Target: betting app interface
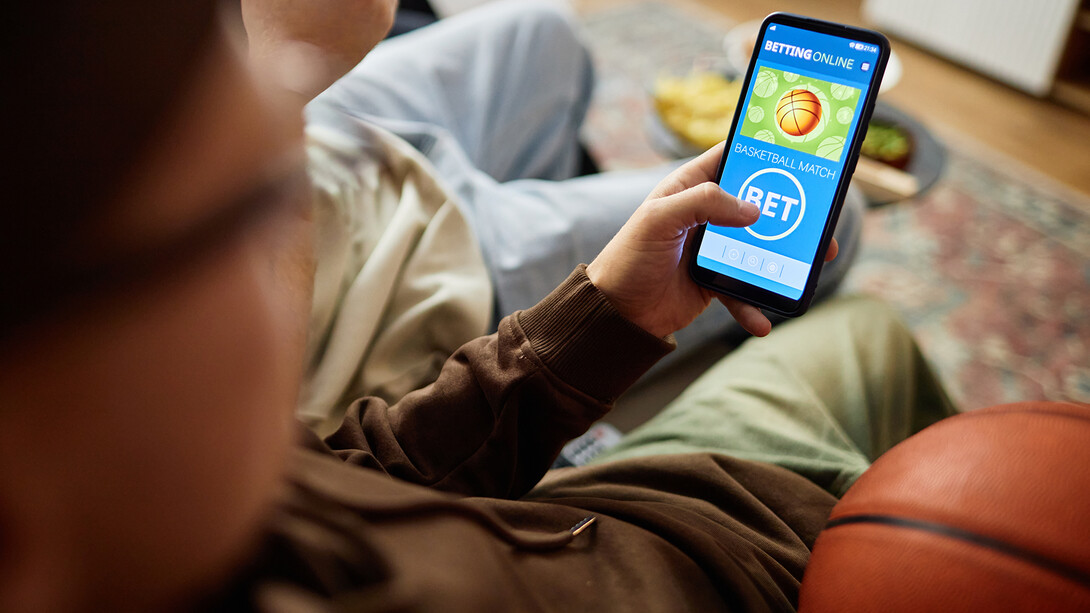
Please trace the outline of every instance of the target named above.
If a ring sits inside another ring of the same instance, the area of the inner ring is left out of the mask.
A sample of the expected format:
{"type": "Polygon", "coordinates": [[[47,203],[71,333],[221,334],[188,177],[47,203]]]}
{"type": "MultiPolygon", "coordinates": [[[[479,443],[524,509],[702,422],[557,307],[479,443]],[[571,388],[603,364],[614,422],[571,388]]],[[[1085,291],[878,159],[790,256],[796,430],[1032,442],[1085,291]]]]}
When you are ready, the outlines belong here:
{"type": "Polygon", "coordinates": [[[759,50],[749,88],[745,96],[720,183],[724,190],[760,207],[760,220],[745,229],[708,225],[697,256],[697,265],[796,300],[802,296],[827,216],[846,165],[851,141],[856,132],[881,49],[876,45],[779,24],[770,24],[759,50]]]}

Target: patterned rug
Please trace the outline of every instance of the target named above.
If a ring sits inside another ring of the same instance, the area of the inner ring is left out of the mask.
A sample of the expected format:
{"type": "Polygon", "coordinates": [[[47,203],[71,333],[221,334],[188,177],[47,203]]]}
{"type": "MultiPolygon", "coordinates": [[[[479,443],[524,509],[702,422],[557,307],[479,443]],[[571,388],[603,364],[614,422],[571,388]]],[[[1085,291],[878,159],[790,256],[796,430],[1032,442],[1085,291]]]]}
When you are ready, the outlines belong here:
{"type": "MultiPolygon", "coordinates": [[[[1090,402],[1090,199],[1067,191],[1015,162],[983,149],[953,148],[950,143],[964,140],[944,134],[950,159],[940,182],[922,197],[868,211],[861,255],[846,283],[846,291],[876,295],[895,305],[903,314],[958,405],[967,410],[1004,402],[1044,399],[1090,402]]],[[[587,40],[595,54],[599,83],[585,138],[606,169],[648,166],[662,160],[650,144],[645,126],[648,115],[648,86],[659,73],[722,54],[723,18],[682,12],[665,4],[649,1],[582,16],[587,40]]]]}

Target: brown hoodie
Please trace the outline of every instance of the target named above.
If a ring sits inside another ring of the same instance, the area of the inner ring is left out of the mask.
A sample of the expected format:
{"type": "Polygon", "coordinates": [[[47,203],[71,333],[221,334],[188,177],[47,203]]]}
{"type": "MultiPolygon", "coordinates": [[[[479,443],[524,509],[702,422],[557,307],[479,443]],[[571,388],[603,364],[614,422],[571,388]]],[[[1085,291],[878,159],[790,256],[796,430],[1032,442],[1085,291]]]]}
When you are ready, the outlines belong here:
{"type": "Polygon", "coordinates": [[[539,305],[504,319],[497,333],[466,344],[446,362],[438,381],[390,406],[378,399],[361,399],[351,407],[341,428],[323,442],[308,434],[294,461],[281,502],[270,516],[261,549],[216,600],[216,606],[229,610],[298,611],[793,611],[809,550],[836,499],[802,477],[778,467],[709,454],[649,457],[545,473],[561,447],[608,411],[614,399],[673,346],[623,319],[588,280],[582,267],[539,305]]]}

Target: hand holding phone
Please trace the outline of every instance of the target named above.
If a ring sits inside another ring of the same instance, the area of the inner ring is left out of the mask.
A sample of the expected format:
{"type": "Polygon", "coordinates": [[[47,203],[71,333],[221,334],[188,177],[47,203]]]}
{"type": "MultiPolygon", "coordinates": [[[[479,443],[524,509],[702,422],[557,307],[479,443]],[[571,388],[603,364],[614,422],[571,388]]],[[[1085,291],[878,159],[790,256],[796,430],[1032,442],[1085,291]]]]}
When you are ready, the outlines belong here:
{"type": "MultiPolygon", "coordinates": [[[[759,215],[758,211],[719,189],[711,182],[717,169],[721,145],[679,167],[664,178],[587,268],[586,273],[592,282],[626,318],[655,336],[663,337],[690,324],[717,296],[690,281],[684,256],[687,242],[692,230],[706,222],[738,227],[752,224],[759,215]]],[[[768,333],[770,324],[757,308],[727,297],[720,297],[737,321],[753,334],[761,336],[768,333]]]]}
{"type": "Polygon", "coordinates": [[[715,180],[723,190],[759,207],[759,221],[742,229],[706,224],[695,238],[689,272],[698,285],[785,316],[801,315],[810,304],[851,177],[889,53],[889,42],[877,32],[777,12],[764,20],[715,180]]]}

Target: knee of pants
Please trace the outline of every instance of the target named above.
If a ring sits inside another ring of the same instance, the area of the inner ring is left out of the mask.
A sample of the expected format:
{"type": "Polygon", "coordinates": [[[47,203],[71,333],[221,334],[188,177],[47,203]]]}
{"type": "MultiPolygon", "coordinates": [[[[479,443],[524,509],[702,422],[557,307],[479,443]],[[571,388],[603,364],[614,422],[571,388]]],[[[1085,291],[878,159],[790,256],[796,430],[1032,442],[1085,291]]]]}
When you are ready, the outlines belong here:
{"type": "Polygon", "coordinates": [[[562,0],[509,0],[496,6],[509,11],[511,16],[525,22],[537,25],[547,32],[554,27],[559,32],[574,35],[575,14],[568,4],[562,0]]]}
{"type": "Polygon", "coordinates": [[[870,296],[855,295],[832,299],[816,309],[835,317],[839,321],[833,322],[832,329],[838,329],[852,336],[856,344],[865,344],[883,347],[916,347],[916,341],[900,314],[889,304],[881,300],[870,296]]]}
{"type": "Polygon", "coordinates": [[[506,21],[512,28],[526,31],[531,37],[530,47],[540,51],[539,55],[544,59],[557,61],[557,54],[567,54],[574,53],[578,62],[585,62],[589,68],[589,53],[577,34],[575,14],[565,3],[558,0],[511,0],[498,4],[496,10],[505,12],[496,16],[506,21]]]}

